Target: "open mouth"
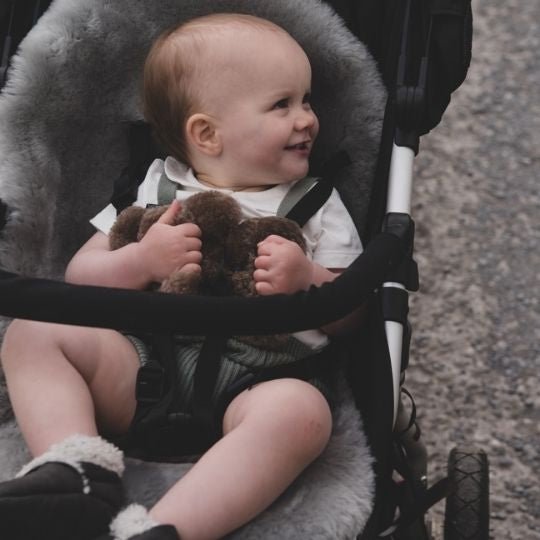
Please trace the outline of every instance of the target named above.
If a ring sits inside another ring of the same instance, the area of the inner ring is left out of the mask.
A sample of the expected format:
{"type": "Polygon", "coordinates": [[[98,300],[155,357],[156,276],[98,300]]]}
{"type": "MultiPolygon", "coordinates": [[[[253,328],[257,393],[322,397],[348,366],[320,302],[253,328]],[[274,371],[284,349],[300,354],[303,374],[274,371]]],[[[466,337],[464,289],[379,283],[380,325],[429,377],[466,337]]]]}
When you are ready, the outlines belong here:
{"type": "Polygon", "coordinates": [[[303,150],[305,151],[310,149],[310,142],[308,141],[303,141],[303,142],[292,145],[286,147],[286,150],[303,150]]]}

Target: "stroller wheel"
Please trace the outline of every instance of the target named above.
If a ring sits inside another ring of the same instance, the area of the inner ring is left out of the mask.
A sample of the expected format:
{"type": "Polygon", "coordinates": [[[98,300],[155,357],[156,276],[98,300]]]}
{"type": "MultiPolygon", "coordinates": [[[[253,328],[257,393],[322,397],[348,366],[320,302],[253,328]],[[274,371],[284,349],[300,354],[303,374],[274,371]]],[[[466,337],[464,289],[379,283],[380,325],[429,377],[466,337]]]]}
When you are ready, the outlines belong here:
{"type": "Polygon", "coordinates": [[[489,540],[489,472],[488,459],[486,453],[480,450],[455,448],[449,453],[448,464],[448,477],[453,487],[452,492],[447,496],[444,523],[444,540],[489,540]]]}

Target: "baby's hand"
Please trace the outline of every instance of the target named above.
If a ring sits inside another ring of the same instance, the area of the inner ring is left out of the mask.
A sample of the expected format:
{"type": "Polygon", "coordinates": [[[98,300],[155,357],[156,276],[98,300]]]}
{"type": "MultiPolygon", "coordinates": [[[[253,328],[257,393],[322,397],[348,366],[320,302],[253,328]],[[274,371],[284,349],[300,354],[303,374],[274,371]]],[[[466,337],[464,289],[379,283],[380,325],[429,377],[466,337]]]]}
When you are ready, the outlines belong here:
{"type": "Polygon", "coordinates": [[[139,243],[140,253],[149,276],[149,281],[161,282],[176,270],[180,270],[192,272],[201,272],[200,264],[202,259],[201,248],[201,230],[197,225],[190,223],[173,225],[174,219],[180,208],[180,201],[174,200],[168,209],[157,222],[152,225],[139,243]]]}
{"type": "Polygon", "coordinates": [[[255,271],[253,275],[257,292],[262,295],[268,295],[282,293],[288,294],[308,289],[313,279],[313,264],[307,257],[300,246],[296,243],[276,235],[271,235],[258,244],[258,256],[255,260],[255,271]]]}

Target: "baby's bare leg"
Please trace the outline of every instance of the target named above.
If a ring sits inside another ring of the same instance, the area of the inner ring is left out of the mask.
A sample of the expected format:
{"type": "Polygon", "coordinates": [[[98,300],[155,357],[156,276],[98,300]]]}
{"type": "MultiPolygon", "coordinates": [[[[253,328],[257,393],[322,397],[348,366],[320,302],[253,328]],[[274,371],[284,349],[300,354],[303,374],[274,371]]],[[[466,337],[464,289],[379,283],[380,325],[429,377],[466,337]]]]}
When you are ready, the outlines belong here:
{"type": "Polygon", "coordinates": [[[20,427],[31,452],[34,456],[43,453],[53,444],[61,441],[72,434],[96,435],[98,426],[104,433],[123,433],[127,430],[135,409],[135,379],[139,364],[135,349],[125,337],[115,331],[17,320],[8,327],[3,344],[1,355],[11,401],[20,427]]]}
{"type": "Polygon", "coordinates": [[[326,400],[315,387],[297,379],[281,379],[263,383],[237,396],[227,409],[223,422],[224,436],[199,461],[156,505],[149,513],[156,521],[175,525],[183,540],[217,539],[246,523],[270,505],[325,448],[331,432],[331,414],[326,400]]]}

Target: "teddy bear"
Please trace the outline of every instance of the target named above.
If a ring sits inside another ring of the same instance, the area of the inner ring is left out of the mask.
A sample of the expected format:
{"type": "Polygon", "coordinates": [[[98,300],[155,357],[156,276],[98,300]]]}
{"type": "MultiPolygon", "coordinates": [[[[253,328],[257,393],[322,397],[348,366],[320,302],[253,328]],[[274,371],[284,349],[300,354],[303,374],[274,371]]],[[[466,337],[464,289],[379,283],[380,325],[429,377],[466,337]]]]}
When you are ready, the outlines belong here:
{"type": "MultiPolygon", "coordinates": [[[[218,296],[253,296],[257,294],[253,277],[255,259],[257,255],[257,244],[270,235],[278,235],[297,243],[305,253],[306,245],[301,229],[295,222],[283,217],[273,216],[243,219],[239,204],[230,196],[217,191],[205,191],[190,196],[183,202],[173,224],[194,223],[201,229],[202,252],[201,273],[187,273],[177,269],[161,283],[155,285],[159,291],[177,294],[194,294],[218,296]]],[[[110,250],[118,249],[130,243],[140,241],[152,225],[163,215],[169,206],[158,206],[145,209],[133,206],[125,209],[120,213],[109,234],[110,250]]],[[[276,349],[288,339],[286,335],[272,335],[268,336],[240,336],[241,340],[256,346],[268,349],[276,349]]]]}

